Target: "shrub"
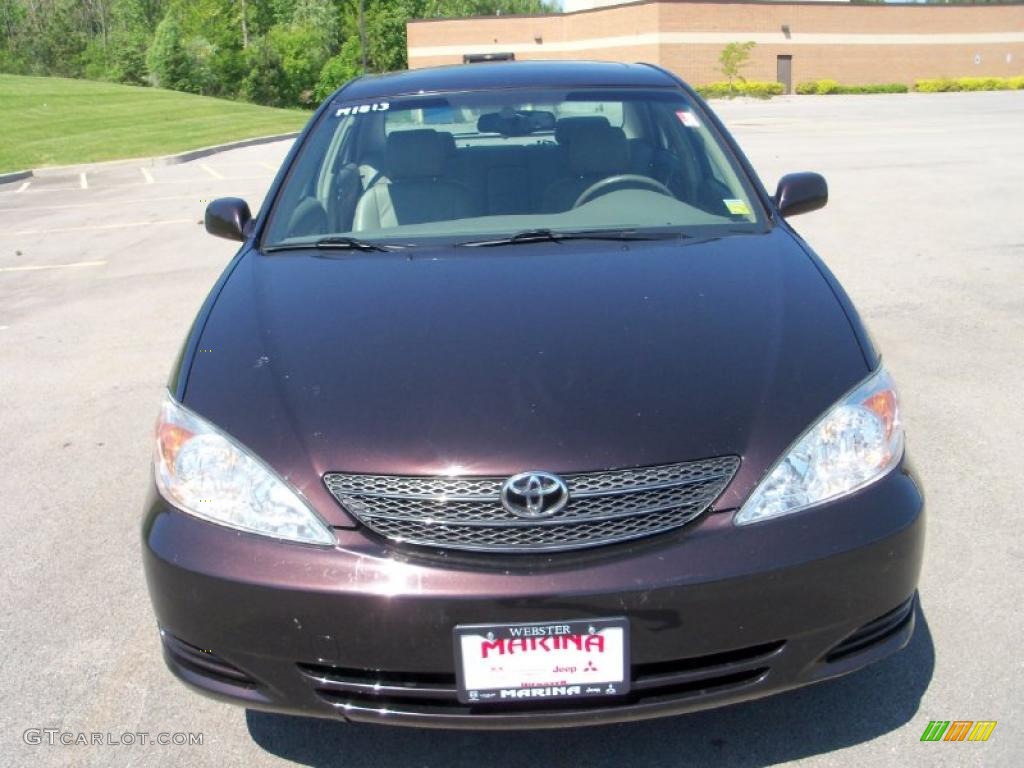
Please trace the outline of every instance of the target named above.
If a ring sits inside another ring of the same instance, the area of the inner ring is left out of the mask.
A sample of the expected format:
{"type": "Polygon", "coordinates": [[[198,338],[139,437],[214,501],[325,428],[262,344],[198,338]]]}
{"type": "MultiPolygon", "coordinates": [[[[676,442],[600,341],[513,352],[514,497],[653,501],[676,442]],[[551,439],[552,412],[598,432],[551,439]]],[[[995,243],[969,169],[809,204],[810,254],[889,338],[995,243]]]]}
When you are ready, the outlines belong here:
{"type": "Polygon", "coordinates": [[[963,90],[971,91],[1010,90],[1009,78],[994,77],[978,78],[971,78],[961,78],[957,81],[961,83],[963,90]]]}
{"type": "Polygon", "coordinates": [[[898,83],[894,83],[859,85],[844,85],[830,79],[804,82],[797,85],[795,93],[804,95],[861,94],[894,93],[905,93],[909,90],[908,86],[898,83]]]}
{"type": "Polygon", "coordinates": [[[869,94],[876,93],[907,93],[910,89],[906,84],[900,83],[886,83],[882,84],[875,84],[866,86],[852,87],[858,90],[851,90],[850,93],[865,93],[869,94]]]}
{"type": "Polygon", "coordinates": [[[983,77],[943,78],[920,80],[915,83],[914,90],[924,93],[968,91],[1017,90],[1024,89],[1024,76],[1008,77],[983,77]]]}
{"type": "Polygon", "coordinates": [[[782,83],[766,81],[746,81],[739,84],[739,88],[741,95],[759,98],[770,98],[774,96],[782,95],[784,89],[782,83]]]}
{"type": "Polygon", "coordinates": [[[953,91],[960,89],[953,80],[942,78],[916,81],[914,88],[916,91],[928,93],[953,91]]]}
{"type": "Polygon", "coordinates": [[[739,96],[745,96],[764,99],[783,94],[783,87],[781,83],[764,81],[746,81],[730,83],[726,81],[720,81],[696,87],[697,92],[705,98],[731,98],[739,96]]]}
{"type": "Polygon", "coordinates": [[[840,91],[840,85],[837,81],[830,79],[824,79],[817,81],[817,88],[816,92],[820,95],[838,94],[840,91]]]}

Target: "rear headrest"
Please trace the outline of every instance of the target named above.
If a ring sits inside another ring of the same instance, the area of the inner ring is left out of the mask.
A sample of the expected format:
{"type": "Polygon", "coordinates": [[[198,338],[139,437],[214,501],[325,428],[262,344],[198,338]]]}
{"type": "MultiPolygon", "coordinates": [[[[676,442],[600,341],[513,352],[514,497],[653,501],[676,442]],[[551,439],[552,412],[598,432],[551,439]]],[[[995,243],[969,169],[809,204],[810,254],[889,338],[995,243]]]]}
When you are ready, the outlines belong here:
{"type": "Polygon", "coordinates": [[[447,157],[451,149],[451,143],[445,140],[442,134],[432,129],[417,129],[397,131],[388,135],[386,146],[386,163],[390,178],[433,177],[443,175],[447,157]]]}
{"type": "Polygon", "coordinates": [[[580,116],[578,117],[568,117],[559,119],[556,123],[554,133],[556,141],[559,145],[566,146],[570,144],[576,133],[589,127],[598,126],[610,126],[608,119],[602,116],[580,116]]]}
{"type": "Polygon", "coordinates": [[[572,138],[568,151],[568,161],[571,171],[580,175],[625,173],[629,168],[629,148],[624,131],[620,128],[615,128],[608,125],[591,125],[579,130],[572,138]]]}

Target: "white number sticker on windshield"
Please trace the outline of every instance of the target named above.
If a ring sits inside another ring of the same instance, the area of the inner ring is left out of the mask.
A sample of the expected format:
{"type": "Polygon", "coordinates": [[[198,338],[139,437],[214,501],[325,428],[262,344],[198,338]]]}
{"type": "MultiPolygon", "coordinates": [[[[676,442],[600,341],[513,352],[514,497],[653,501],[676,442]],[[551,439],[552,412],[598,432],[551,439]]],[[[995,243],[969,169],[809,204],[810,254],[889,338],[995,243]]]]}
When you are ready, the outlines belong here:
{"type": "Polygon", "coordinates": [[[389,102],[376,102],[376,103],[342,107],[338,108],[335,113],[336,118],[349,115],[356,116],[368,114],[374,112],[380,112],[387,111],[390,107],[389,102]]]}
{"type": "Polygon", "coordinates": [[[676,112],[676,116],[684,126],[692,128],[699,128],[701,124],[699,120],[695,114],[687,110],[680,110],[676,112]]]}

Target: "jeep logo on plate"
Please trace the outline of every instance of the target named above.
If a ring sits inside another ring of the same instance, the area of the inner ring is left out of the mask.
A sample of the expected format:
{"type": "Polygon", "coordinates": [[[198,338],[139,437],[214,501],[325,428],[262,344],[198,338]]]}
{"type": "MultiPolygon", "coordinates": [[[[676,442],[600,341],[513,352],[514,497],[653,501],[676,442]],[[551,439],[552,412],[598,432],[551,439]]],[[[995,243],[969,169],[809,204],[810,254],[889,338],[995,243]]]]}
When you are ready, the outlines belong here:
{"type": "Polygon", "coordinates": [[[506,480],[501,489],[501,502],[504,508],[518,517],[530,519],[550,517],[562,510],[569,500],[569,492],[565,483],[558,477],[550,473],[541,471],[531,471],[515,475],[506,480]]]}

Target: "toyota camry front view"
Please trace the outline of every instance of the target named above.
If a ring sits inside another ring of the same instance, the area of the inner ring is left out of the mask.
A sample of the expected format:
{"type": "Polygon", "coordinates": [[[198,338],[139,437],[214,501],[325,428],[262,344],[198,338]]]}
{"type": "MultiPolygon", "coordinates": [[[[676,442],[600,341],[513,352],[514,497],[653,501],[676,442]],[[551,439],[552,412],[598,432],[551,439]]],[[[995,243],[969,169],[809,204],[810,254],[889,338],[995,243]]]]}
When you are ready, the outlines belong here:
{"type": "Polygon", "coordinates": [[[216,199],[206,210],[207,230],[242,242],[193,323],[160,406],[155,438],[153,486],[143,526],[145,568],[166,664],[178,678],[202,693],[257,709],[400,725],[477,728],[535,728],[605,723],[676,714],[747,700],[848,673],[902,649],[913,633],[924,533],[923,494],[907,460],[898,389],[839,283],[786,219],[826,204],[826,181],[816,173],[791,173],[769,195],[720,121],[687,85],[647,64],[508,62],[422,70],[354,79],[324,103],[297,140],[256,217],[239,198],[216,199]]]}

